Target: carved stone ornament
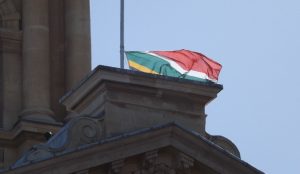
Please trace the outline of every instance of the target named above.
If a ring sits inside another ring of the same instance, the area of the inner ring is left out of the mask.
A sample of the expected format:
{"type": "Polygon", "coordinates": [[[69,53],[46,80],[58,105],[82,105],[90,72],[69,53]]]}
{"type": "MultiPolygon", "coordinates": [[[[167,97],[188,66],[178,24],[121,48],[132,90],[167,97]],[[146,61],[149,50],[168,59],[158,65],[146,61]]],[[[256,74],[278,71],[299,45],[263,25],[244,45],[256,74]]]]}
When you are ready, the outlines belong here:
{"type": "Polygon", "coordinates": [[[88,174],[89,172],[89,170],[87,168],[86,170],[82,170],[74,173],[75,174],[88,174]]]}
{"type": "Polygon", "coordinates": [[[103,137],[103,118],[93,118],[85,116],[80,116],[75,118],[70,121],[45,144],[41,144],[35,145],[20,158],[12,167],[17,167],[25,165],[30,163],[48,159],[55,156],[80,147],[80,146],[88,144],[95,142],[99,140],[103,137]]]}
{"type": "Polygon", "coordinates": [[[122,170],[122,168],[124,165],[124,160],[117,160],[119,161],[115,161],[111,163],[111,168],[109,172],[109,174],[120,174],[122,170]]]}
{"type": "Polygon", "coordinates": [[[176,166],[180,169],[188,169],[192,167],[193,167],[194,163],[194,159],[188,156],[183,153],[179,153],[177,157],[178,165],[176,166]]]}
{"type": "Polygon", "coordinates": [[[143,162],[143,169],[147,170],[151,170],[149,169],[154,168],[155,165],[158,157],[158,152],[157,150],[153,150],[155,151],[151,151],[146,153],[145,154],[143,162]]]}
{"type": "Polygon", "coordinates": [[[142,167],[136,171],[132,172],[134,174],[176,174],[176,169],[168,165],[163,163],[159,163],[158,160],[159,157],[158,150],[155,150],[145,153],[143,163],[142,162],[142,167]]]}
{"type": "Polygon", "coordinates": [[[165,164],[161,163],[159,165],[158,163],[155,167],[154,172],[153,174],[175,174],[178,172],[174,171],[176,170],[172,168],[165,164]]]}
{"type": "Polygon", "coordinates": [[[173,168],[172,168],[166,164],[162,163],[158,163],[158,164],[153,165],[153,168],[147,169],[141,169],[131,173],[135,174],[175,174],[177,173],[175,169],[173,168]]]}

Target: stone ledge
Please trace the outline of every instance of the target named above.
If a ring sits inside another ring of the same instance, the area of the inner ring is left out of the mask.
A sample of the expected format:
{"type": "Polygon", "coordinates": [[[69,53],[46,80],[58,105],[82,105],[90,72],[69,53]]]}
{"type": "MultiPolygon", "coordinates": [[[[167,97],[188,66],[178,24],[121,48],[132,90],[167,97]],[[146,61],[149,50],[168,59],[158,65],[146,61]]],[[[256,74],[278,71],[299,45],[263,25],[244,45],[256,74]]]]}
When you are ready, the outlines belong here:
{"type": "Polygon", "coordinates": [[[15,127],[11,130],[0,130],[0,142],[1,146],[6,146],[15,147],[17,146],[25,139],[23,135],[33,135],[35,136],[30,136],[32,140],[33,139],[41,140],[41,138],[43,138],[45,133],[49,131],[56,132],[62,127],[62,123],[61,125],[54,124],[56,125],[46,124],[44,124],[39,122],[27,121],[22,120],[17,123],[15,127]]]}

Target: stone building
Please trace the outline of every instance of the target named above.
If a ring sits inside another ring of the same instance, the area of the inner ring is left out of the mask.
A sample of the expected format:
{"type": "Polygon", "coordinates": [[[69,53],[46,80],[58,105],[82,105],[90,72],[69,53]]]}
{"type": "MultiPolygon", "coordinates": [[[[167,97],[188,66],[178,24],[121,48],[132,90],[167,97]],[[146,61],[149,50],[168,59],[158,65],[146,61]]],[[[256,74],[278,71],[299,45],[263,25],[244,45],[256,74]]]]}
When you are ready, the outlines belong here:
{"type": "Polygon", "coordinates": [[[34,144],[44,141],[44,133],[48,130],[57,131],[62,125],[66,115],[65,109],[58,102],[59,98],[65,94],[75,83],[81,79],[89,72],[91,67],[90,42],[89,0],[0,0],[0,70],[0,125],[1,129],[0,134],[0,165],[6,167],[17,159],[23,152],[34,144]]]}
{"type": "Polygon", "coordinates": [[[0,119],[0,165],[2,173],[44,173],[48,174],[73,173],[79,174],[88,173],[152,174],[199,173],[212,174],[223,173],[234,174],[263,173],[240,159],[238,148],[226,137],[209,135],[205,130],[205,106],[214,99],[222,89],[222,85],[216,84],[209,84],[193,81],[147,74],[121,69],[103,66],[99,66],[91,72],[89,2],[88,0],[0,0],[0,119]],[[45,133],[50,131],[55,134],[48,141],[45,137],[45,133]]]}

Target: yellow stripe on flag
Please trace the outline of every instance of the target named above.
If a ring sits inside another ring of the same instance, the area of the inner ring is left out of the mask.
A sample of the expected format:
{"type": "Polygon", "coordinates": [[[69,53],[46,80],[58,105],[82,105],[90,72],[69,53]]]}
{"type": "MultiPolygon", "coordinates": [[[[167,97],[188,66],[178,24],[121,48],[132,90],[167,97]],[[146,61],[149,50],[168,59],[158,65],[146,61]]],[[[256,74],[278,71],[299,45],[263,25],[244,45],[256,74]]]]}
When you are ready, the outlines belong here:
{"type": "Polygon", "coordinates": [[[134,67],[133,68],[146,73],[158,74],[158,73],[148,68],[133,61],[129,60],[128,59],[128,63],[130,67],[134,67]]]}

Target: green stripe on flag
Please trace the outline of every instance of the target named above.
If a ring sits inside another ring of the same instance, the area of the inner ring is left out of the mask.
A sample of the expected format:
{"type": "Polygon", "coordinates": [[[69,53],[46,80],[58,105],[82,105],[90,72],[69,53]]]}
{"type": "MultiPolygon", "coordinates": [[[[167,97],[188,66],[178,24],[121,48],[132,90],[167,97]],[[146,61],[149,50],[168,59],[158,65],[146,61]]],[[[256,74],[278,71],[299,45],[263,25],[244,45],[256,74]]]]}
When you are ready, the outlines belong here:
{"type": "Polygon", "coordinates": [[[212,83],[210,80],[196,77],[194,76],[185,75],[183,78],[186,79],[191,80],[204,82],[208,83],[212,83]]]}

